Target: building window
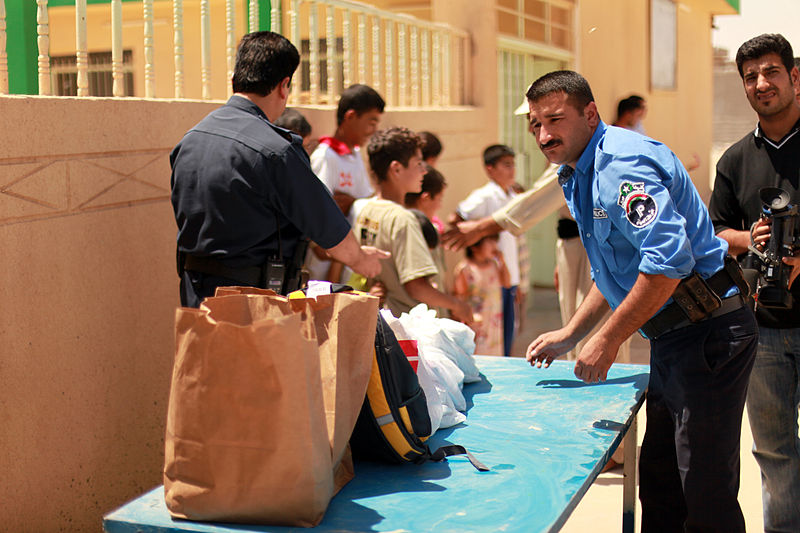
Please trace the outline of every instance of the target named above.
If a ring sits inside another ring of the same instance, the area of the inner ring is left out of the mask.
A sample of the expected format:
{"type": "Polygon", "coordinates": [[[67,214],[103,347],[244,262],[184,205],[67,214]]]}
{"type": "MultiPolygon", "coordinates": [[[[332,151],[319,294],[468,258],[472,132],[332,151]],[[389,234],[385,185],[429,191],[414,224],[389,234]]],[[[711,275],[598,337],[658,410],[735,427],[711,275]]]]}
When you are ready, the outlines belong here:
{"type": "Polygon", "coordinates": [[[677,39],[677,17],[676,4],[671,0],[651,0],[650,19],[650,33],[651,89],[672,90],[676,89],[677,39]]]}
{"type": "Polygon", "coordinates": [[[567,50],[573,50],[573,27],[575,8],[575,0],[496,0],[498,31],[499,33],[530,41],[536,42],[567,50]]]}
{"type": "MultiPolygon", "coordinates": [[[[89,52],[88,57],[88,79],[90,96],[107,97],[113,96],[112,52],[89,52]]],[[[77,72],[76,55],[51,57],[51,70],[53,93],[57,96],[77,96],[77,72]]],[[[131,50],[124,50],[123,55],[122,69],[124,96],[134,96],[133,64],[131,50]]]]}

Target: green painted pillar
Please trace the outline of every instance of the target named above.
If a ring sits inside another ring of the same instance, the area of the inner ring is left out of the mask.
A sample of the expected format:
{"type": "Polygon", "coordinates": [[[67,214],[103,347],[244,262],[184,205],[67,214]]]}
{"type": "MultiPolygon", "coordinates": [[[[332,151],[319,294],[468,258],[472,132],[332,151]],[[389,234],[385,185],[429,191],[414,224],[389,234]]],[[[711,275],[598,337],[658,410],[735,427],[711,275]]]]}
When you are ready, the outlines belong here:
{"type": "MultiPolygon", "coordinates": [[[[258,18],[259,24],[258,31],[269,31],[271,28],[271,0],[258,0],[258,18]]],[[[249,0],[244,0],[243,2],[246,16],[247,28],[250,26],[249,7],[249,0]]]]}
{"type": "Polygon", "coordinates": [[[37,12],[36,2],[29,0],[5,0],[6,12],[7,38],[6,50],[8,62],[9,94],[38,94],[38,72],[37,67],[38,57],[36,16],[37,12]]]}

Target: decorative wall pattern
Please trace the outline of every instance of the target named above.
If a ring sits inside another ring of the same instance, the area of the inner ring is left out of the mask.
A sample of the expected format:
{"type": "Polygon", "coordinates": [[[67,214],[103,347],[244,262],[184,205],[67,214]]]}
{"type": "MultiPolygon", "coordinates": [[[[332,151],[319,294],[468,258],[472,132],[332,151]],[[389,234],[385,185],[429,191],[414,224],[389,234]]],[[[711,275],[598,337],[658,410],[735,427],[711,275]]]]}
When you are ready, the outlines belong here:
{"type": "Polygon", "coordinates": [[[89,211],[120,208],[142,203],[165,201],[169,199],[169,148],[158,150],[45,156],[20,160],[0,160],[0,225],[73,215],[89,211]]]}

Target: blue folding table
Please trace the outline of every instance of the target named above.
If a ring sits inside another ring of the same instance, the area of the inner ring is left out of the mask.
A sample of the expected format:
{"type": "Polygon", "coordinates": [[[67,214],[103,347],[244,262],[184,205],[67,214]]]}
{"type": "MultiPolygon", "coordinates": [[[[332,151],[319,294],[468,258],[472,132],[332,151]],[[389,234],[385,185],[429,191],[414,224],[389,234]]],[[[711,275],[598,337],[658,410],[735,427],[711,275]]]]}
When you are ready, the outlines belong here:
{"type": "MultiPolygon", "coordinates": [[[[335,532],[401,531],[406,532],[558,532],[625,435],[625,465],[623,531],[633,531],[635,495],[636,414],[643,401],[648,379],[648,367],[639,365],[613,365],[604,383],[587,385],[573,376],[573,363],[556,360],[549,369],[533,369],[523,359],[480,356],[476,358],[484,380],[464,387],[468,408],[466,423],[439,431],[429,440],[432,448],[448,443],[461,444],[492,470],[478,473],[464,457],[456,456],[440,463],[393,465],[356,462],[356,477],[333,499],[321,524],[310,531],[335,532]]],[[[104,517],[104,529],[109,533],[201,532],[226,533],[259,532],[302,532],[308,529],[191,522],[171,518],[165,506],[162,486],[157,488],[104,517]]]]}

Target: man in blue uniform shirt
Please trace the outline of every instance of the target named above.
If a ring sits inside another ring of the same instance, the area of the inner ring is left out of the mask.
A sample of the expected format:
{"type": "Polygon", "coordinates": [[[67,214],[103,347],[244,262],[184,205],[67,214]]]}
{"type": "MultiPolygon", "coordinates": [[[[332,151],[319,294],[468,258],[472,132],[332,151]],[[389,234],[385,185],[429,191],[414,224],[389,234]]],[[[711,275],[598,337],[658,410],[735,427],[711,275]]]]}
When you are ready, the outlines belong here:
{"type": "Polygon", "coordinates": [[[603,124],[587,81],[574,71],[558,71],[539,78],[527,91],[532,131],[543,153],[553,163],[561,164],[558,177],[591,263],[594,285],[570,322],[559,330],[544,333],[530,344],[526,357],[532,364],[548,366],[554,358],[574,347],[611,307],[611,316],[579,353],[574,370],[577,377],[588,383],[603,381],[621,343],[638,328],[651,339],[651,369],[647,406],[647,427],[640,455],[640,496],[642,503],[642,531],[695,531],[744,532],[745,523],[737,499],[739,480],[739,444],[743,407],[757,339],[755,319],[738,292],[745,287],[736,263],[726,260],[727,244],[715,235],[708,213],[683,166],[666,146],[634,132],[603,124]]]}
{"type": "Polygon", "coordinates": [[[373,277],[380,272],[380,259],[389,255],[370,247],[359,247],[347,221],[324,186],[313,173],[300,137],[272,124],[284,111],[288,97],[291,78],[299,63],[299,52],[286,38],[270,31],[245,34],[239,45],[232,82],[234,94],[224,106],[212,112],[186,134],[171,154],[172,176],[172,202],[178,227],[177,242],[181,305],[197,307],[204,297],[213,296],[217,286],[232,285],[258,286],[286,293],[298,288],[306,238],[314,241],[334,258],[367,277],[373,277]]]}

